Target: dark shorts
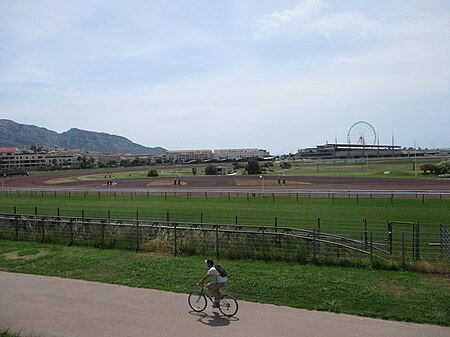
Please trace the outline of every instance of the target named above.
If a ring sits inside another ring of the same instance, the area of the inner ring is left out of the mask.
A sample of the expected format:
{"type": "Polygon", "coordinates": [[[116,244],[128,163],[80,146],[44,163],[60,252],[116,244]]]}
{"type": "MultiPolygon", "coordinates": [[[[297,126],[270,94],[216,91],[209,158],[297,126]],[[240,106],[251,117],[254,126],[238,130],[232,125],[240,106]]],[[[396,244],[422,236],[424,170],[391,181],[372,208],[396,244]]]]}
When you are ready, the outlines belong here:
{"type": "Polygon", "coordinates": [[[227,282],[220,283],[216,282],[212,283],[209,283],[207,286],[208,288],[212,290],[217,291],[225,287],[225,286],[227,282]]]}

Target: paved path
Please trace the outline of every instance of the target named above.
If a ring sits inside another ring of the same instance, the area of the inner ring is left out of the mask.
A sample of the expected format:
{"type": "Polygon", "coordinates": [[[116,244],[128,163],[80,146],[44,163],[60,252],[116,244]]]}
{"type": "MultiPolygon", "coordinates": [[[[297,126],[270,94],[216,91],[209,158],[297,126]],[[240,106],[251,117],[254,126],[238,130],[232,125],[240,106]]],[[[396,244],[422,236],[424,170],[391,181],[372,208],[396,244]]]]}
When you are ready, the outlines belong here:
{"type": "Polygon", "coordinates": [[[67,279],[0,272],[0,330],[19,331],[21,336],[46,337],[53,336],[76,337],[81,336],[104,337],[194,336],[198,337],[215,336],[246,336],[271,337],[275,336],[294,337],[350,337],[354,336],[375,337],[385,336],[394,337],[428,337],[450,337],[450,328],[434,326],[385,321],[324,312],[318,312],[259,304],[240,301],[240,308],[236,317],[228,319],[220,315],[216,309],[207,308],[205,313],[199,314],[190,311],[186,295],[159,291],[67,279]]]}

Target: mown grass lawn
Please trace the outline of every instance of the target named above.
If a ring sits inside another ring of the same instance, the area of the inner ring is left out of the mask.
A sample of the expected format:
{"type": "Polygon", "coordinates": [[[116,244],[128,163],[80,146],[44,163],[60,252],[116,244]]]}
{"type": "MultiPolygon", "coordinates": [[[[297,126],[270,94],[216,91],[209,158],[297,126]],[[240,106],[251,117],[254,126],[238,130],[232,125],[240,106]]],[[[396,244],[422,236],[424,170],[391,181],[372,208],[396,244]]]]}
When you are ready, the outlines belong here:
{"type": "MultiPolygon", "coordinates": [[[[55,216],[95,218],[100,219],[109,217],[114,220],[137,219],[144,221],[163,221],[167,220],[181,222],[232,224],[265,226],[291,227],[311,230],[318,227],[319,220],[322,232],[341,235],[360,240],[364,229],[362,218],[367,219],[368,230],[373,232],[374,241],[383,243],[386,239],[387,221],[419,222],[422,253],[424,258],[435,258],[439,253],[439,249],[428,244],[439,242],[439,228],[441,224],[450,226],[450,199],[419,199],[361,198],[357,200],[353,198],[316,198],[289,196],[264,197],[228,196],[205,196],[167,195],[155,196],[118,194],[114,195],[81,194],[59,195],[39,193],[35,194],[1,193],[0,198],[0,213],[11,213],[15,210],[18,214],[55,216]]],[[[394,238],[398,244],[403,231],[407,240],[412,241],[412,225],[396,225],[394,229],[394,238]]]]}
{"type": "MultiPolygon", "coordinates": [[[[242,300],[317,310],[321,310],[394,320],[450,326],[450,280],[448,275],[435,276],[427,274],[399,271],[387,271],[364,268],[333,267],[249,260],[231,260],[221,259],[219,263],[227,269],[231,279],[226,290],[242,300]]],[[[185,293],[194,289],[194,285],[205,272],[204,257],[162,256],[118,250],[102,250],[98,249],[2,240],[0,244],[0,270],[5,271],[54,276],[118,284],[134,287],[150,288],[185,293]]]]}

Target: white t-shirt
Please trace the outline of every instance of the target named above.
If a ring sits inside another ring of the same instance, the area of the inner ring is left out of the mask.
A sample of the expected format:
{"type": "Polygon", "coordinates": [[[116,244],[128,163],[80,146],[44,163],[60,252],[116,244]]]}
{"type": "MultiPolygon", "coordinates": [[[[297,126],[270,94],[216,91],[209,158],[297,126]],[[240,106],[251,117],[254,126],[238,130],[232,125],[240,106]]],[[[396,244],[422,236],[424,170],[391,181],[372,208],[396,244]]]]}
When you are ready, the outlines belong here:
{"type": "Polygon", "coordinates": [[[209,275],[215,275],[216,277],[217,282],[220,283],[227,282],[227,277],[222,277],[217,269],[214,266],[210,268],[207,273],[209,275]]]}

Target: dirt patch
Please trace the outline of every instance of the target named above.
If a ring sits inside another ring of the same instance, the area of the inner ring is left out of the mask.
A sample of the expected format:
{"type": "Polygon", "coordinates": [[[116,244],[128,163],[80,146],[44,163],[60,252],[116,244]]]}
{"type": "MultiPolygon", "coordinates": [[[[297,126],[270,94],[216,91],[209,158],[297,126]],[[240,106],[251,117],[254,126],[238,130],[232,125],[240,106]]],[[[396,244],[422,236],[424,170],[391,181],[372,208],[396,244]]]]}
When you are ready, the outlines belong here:
{"type": "Polygon", "coordinates": [[[58,178],[47,180],[43,183],[50,185],[55,185],[67,183],[76,182],[79,180],[78,177],[66,177],[62,178],[58,178]]]}
{"type": "Polygon", "coordinates": [[[433,282],[445,288],[449,291],[450,291],[450,274],[430,274],[426,276],[429,279],[433,282]]]}
{"type": "Polygon", "coordinates": [[[397,297],[405,296],[407,293],[407,289],[406,287],[402,285],[390,280],[384,280],[380,282],[380,287],[390,294],[397,297]]]}
{"type": "Polygon", "coordinates": [[[5,253],[3,256],[8,260],[30,260],[38,258],[47,254],[48,250],[46,249],[32,249],[34,250],[12,251],[14,252],[5,253]]]}

